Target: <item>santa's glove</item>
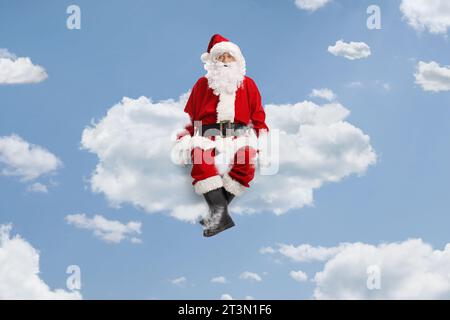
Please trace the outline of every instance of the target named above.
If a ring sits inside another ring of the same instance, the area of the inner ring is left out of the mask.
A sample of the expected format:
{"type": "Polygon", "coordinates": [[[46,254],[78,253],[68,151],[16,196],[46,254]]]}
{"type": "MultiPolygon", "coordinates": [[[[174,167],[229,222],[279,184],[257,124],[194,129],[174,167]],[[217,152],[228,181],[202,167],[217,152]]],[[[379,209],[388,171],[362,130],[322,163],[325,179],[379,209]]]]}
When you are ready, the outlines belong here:
{"type": "Polygon", "coordinates": [[[174,145],[173,146],[171,152],[171,158],[173,162],[174,163],[178,165],[183,165],[183,166],[187,165],[191,163],[191,143],[192,137],[188,134],[183,136],[176,140],[174,145]]]}

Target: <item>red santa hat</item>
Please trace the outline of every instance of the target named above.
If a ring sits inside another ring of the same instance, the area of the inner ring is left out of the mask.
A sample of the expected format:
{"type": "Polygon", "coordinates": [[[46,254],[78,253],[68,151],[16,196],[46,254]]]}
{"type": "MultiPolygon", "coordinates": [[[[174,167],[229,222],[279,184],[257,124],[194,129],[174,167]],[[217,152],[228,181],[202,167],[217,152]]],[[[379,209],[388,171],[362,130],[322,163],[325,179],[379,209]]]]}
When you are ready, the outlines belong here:
{"type": "Polygon", "coordinates": [[[219,34],[214,34],[211,38],[206,52],[201,55],[201,59],[204,63],[208,62],[212,62],[216,57],[226,52],[230,53],[236,60],[241,66],[245,68],[245,60],[238,45],[237,45],[226,38],[219,34]]]}

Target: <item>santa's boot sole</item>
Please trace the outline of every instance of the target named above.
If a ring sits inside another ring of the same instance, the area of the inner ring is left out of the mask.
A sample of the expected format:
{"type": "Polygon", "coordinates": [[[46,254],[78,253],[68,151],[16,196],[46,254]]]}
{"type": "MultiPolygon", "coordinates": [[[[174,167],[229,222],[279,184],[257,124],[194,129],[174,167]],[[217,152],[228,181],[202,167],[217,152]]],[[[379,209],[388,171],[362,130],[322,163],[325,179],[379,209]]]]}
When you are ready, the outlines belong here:
{"type": "Polygon", "coordinates": [[[235,224],[233,221],[232,221],[227,224],[214,229],[205,229],[203,232],[204,237],[211,237],[236,225],[235,224]]]}

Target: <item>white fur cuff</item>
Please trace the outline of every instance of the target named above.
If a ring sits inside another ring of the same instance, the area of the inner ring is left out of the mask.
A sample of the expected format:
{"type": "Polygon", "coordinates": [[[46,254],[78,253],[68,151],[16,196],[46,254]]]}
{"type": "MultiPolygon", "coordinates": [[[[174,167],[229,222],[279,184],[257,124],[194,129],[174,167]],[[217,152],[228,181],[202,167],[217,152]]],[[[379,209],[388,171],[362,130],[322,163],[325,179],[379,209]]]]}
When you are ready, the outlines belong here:
{"type": "Polygon", "coordinates": [[[187,134],[176,141],[172,148],[171,153],[171,158],[174,163],[178,165],[185,165],[190,163],[191,153],[190,154],[191,146],[191,135],[187,134]]]}
{"type": "Polygon", "coordinates": [[[246,191],[247,188],[241,184],[237,181],[233,179],[226,173],[223,177],[223,185],[226,190],[231,193],[235,195],[235,196],[239,196],[246,191]]]}
{"type": "Polygon", "coordinates": [[[220,175],[216,175],[196,182],[194,185],[194,189],[197,194],[203,194],[208,192],[219,188],[223,186],[223,183],[222,178],[220,175]]]}

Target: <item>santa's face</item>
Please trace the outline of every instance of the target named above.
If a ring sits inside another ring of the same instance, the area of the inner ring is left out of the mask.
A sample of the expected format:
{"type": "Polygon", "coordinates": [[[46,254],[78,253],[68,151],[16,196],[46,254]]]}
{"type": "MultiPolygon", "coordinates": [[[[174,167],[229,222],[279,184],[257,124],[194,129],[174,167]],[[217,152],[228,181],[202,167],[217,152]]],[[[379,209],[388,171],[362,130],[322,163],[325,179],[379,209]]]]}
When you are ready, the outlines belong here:
{"type": "Polygon", "coordinates": [[[204,66],[207,71],[206,78],[207,76],[209,87],[213,89],[215,94],[218,95],[222,93],[226,93],[230,94],[235,92],[241,84],[244,78],[245,70],[236,60],[230,53],[226,52],[212,59],[212,61],[207,61],[204,66]]]}
{"type": "Polygon", "coordinates": [[[226,64],[227,63],[228,63],[236,61],[236,60],[233,55],[232,55],[228,52],[224,52],[224,53],[216,57],[216,60],[226,64]]]}

